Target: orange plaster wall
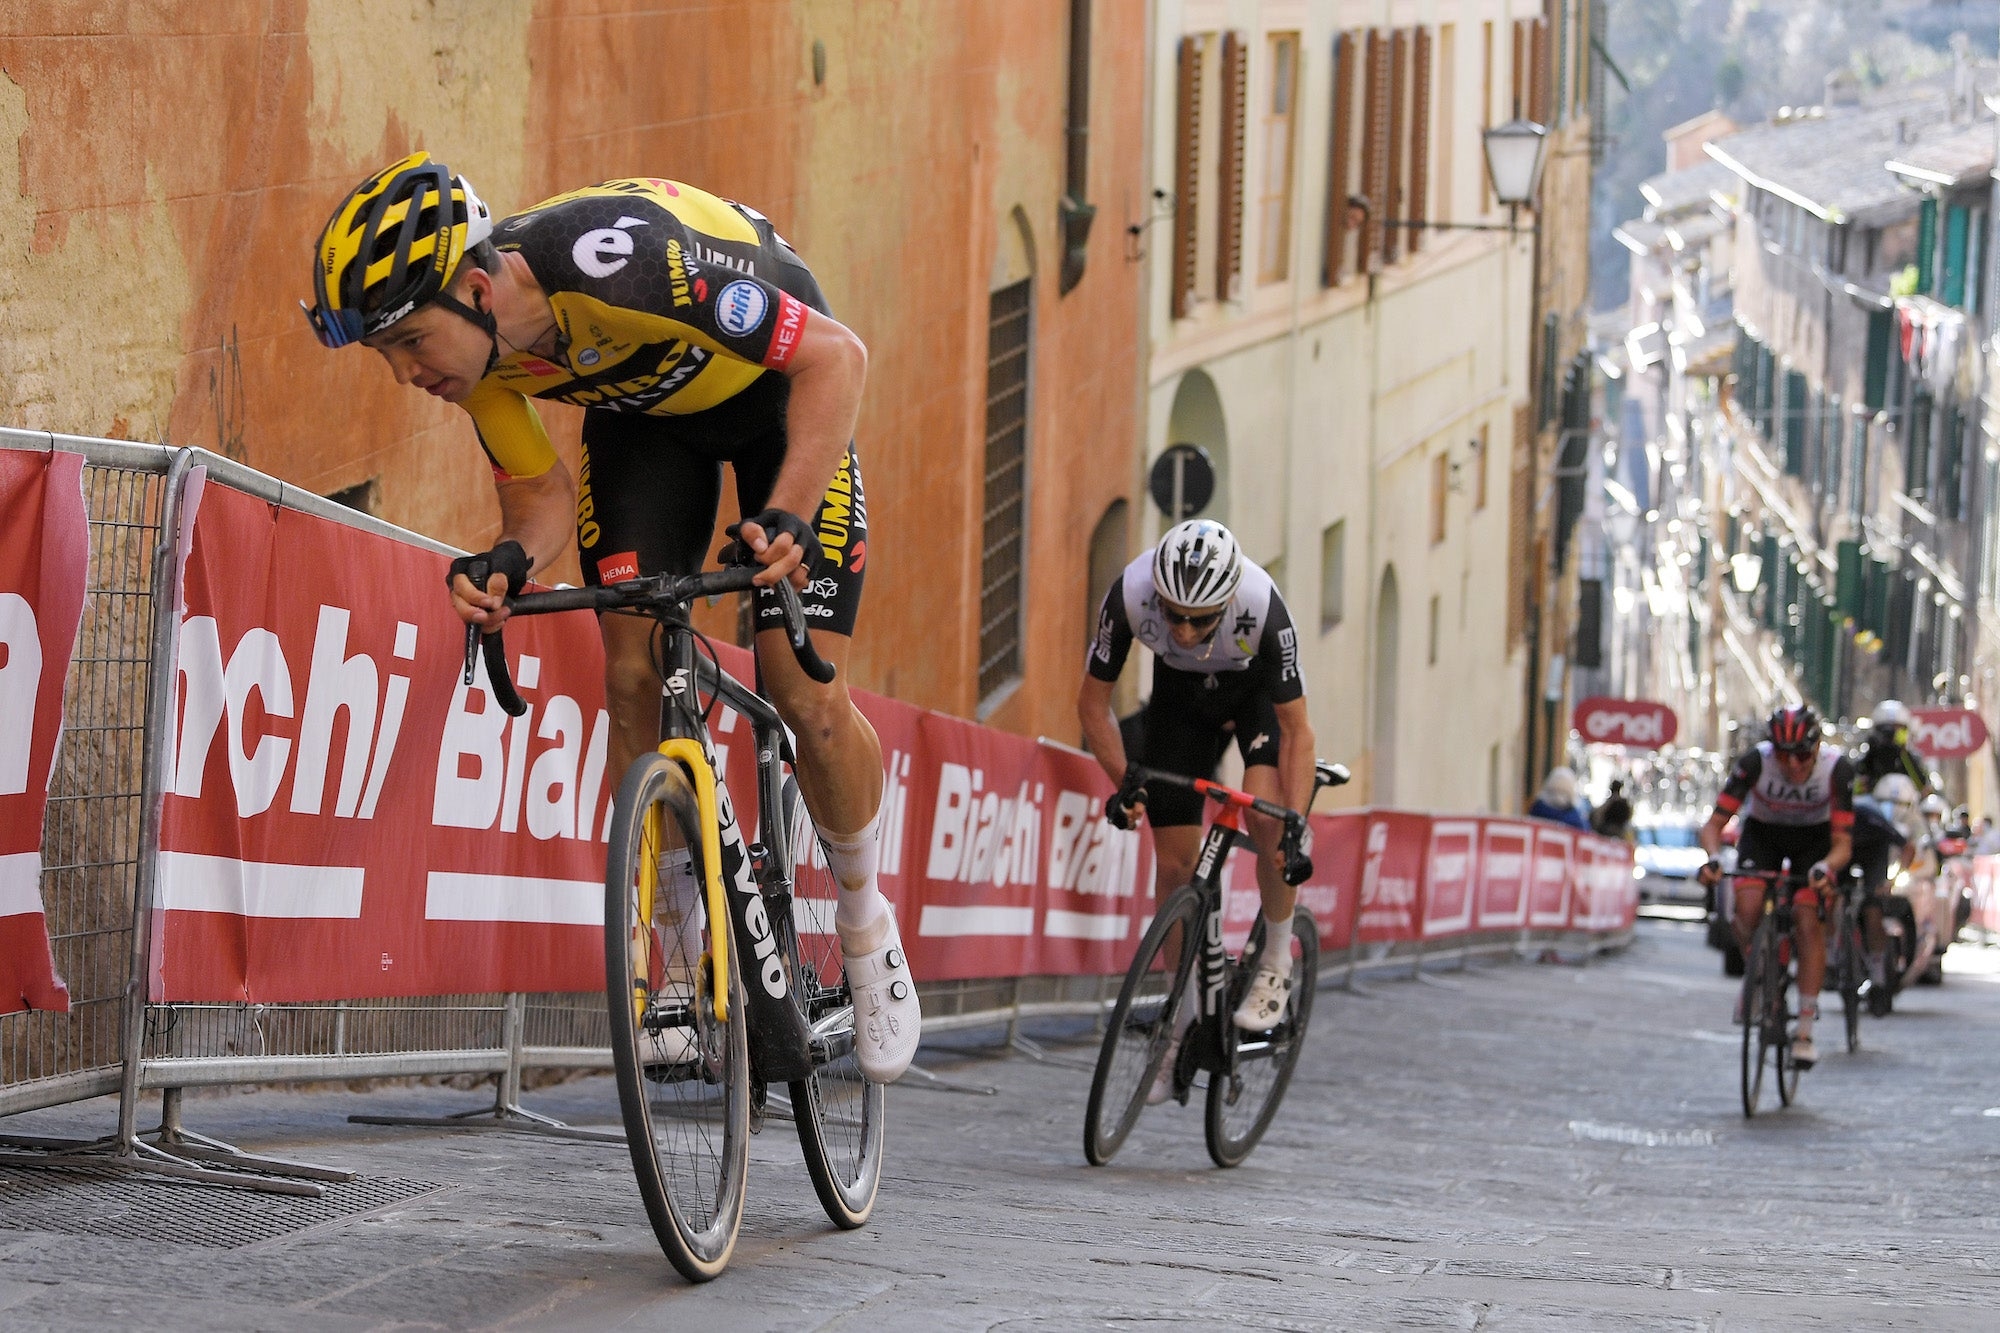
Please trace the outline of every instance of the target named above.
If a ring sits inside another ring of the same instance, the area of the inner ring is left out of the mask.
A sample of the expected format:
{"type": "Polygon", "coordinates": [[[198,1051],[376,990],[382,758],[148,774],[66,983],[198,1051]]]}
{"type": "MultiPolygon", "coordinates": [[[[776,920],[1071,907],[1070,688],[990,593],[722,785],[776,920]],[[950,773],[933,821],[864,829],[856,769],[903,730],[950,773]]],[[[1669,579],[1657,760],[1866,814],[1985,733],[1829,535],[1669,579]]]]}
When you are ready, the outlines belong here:
{"type": "MultiPolygon", "coordinates": [[[[958,714],[975,710],[987,298],[1015,205],[1030,219],[1036,267],[1026,636],[1023,685],[990,719],[1010,729],[1075,739],[1071,702],[1087,632],[1085,576],[1090,532],[1108,504],[1136,490],[1139,268],[1124,262],[1122,224],[1143,194],[1144,7],[1099,1],[1093,46],[1090,199],[1100,207],[1083,284],[1056,295],[1068,37],[1068,0],[732,0],[708,5],[443,1],[425,9],[384,0],[210,0],[142,5],[78,0],[0,16],[0,302],[15,316],[0,333],[0,423],[206,446],[324,494],[375,477],[385,518],[469,547],[484,544],[498,524],[485,465],[461,413],[396,385],[371,353],[319,349],[299,316],[313,236],[343,192],[369,170],[419,144],[466,173],[502,212],[585,182],[634,173],[679,177],[765,211],[814,267],[837,314],[868,342],[871,375],[858,434],[871,511],[870,580],[853,661],[854,683],[958,714]],[[826,47],[826,82],[812,80],[813,42],[826,47]]],[[[580,412],[540,404],[551,433],[573,468],[580,412]]],[[[726,634],[727,607],[705,617],[726,634]]]]}

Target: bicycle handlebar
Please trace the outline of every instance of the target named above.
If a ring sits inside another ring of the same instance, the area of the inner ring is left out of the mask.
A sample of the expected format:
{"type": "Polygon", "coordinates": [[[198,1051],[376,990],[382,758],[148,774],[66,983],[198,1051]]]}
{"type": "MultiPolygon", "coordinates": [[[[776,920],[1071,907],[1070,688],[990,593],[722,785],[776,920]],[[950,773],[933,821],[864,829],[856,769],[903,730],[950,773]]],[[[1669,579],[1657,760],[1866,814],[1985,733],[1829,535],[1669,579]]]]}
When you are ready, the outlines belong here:
{"type": "MultiPolygon", "coordinates": [[[[1136,763],[1129,764],[1118,790],[1106,801],[1106,817],[1118,828],[1132,827],[1124,812],[1134,805],[1143,804],[1143,787],[1154,781],[1192,791],[1208,799],[1249,810],[1283,822],[1280,851],[1284,861],[1283,875],[1287,883],[1297,885],[1310,878],[1314,867],[1305,846],[1311,832],[1305,814],[1215,782],[1150,769],[1136,763]]],[[[1349,773],[1342,765],[1318,763],[1312,797],[1307,802],[1308,810],[1322,787],[1346,783],[1349,773]]]]}
{"type": "MultiPolygon", "coordinates": [[[[697,598],[752,590],[760,565],[740,565],[688,575],[661,574],[598,587],[571,588],[525,593],[506,599],[512,615],[534,615],[576,610],[637,610],[656,614],[685,606],[697,598]]],[[[510,716],[520,716],[527,708],[511,681],[500,627],[482,634],[477,626],[468,625],[463,683],[470,684],[475,676],[475,654],[483,651],[494,701],[510,716]]],[[[789,645],[803,672],[822,685],[835,680],[836,668],[819,655],[810,638],[797,591],[788,580],[781,580],[776,587],[789,645]]],[[[479,560],[467,571],[475,586],[482,586],[489,572],[479,560]]]]}

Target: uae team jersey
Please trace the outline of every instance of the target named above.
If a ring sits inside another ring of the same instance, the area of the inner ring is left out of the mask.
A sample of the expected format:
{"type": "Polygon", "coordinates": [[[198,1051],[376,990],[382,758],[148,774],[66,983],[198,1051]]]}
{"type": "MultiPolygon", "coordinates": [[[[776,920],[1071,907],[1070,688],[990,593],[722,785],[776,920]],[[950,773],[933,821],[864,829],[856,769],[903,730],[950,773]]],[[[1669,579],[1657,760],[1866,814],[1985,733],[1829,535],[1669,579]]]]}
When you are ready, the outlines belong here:
{"type": "Polygon", "coordinates": [[[1207,641],[1188,649],[1174,642],[1153,584],[1153,554],[1148,552],[1135,559],[1106,593],[1087,666],[1092,677],[1115,682],[1136,639],[1156,654],[1156,668],[1205,677],[1237,672],[1259,672],[1274,703],[1286,703],[1304,696],[1304,685],[1298,669],[1297,635],[1285,603],[1265,570],[1245,559],[1242,578],[1221,623],[1207,641]]]}
{"type": "Polygon", "coordinates": [[[704,411],[733,398],[770,370],[782,370],[799,344],[816,290],[810,274],[768,220],[755,211],[675,181],[628,178],[565,193],[499,222],[493,236],[498,249],[521,253],[551,303],[557,324],[557,350],[549,359],[518,350],[502,358],[463,402],[496,469],[513,477],[534,477],[548,471],[557,457],[529,397],[621,412],[679,415],[704,411]]]}
{"type": "Polygon", "coordinates": [[[1853,771],[1839,747],[1822,742],[1810,776],[1803,784],[1790,784],[1780,772],[1771,743],[1766,740],[1738,758],[1716,803],[1717,809],[1731,816],[1741,812],[1744,819],[1772,825],[1805,826],[1830,824],[1836,832],[1853,827],[1853,771]]]}

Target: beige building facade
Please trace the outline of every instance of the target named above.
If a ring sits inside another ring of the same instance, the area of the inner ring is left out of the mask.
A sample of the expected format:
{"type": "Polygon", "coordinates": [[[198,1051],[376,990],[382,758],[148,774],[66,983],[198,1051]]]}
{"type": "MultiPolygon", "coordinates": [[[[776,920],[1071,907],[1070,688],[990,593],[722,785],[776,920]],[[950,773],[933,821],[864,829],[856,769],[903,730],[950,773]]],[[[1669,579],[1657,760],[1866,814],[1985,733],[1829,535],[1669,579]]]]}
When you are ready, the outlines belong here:
{"type": "MultiPolygon", "coordinates": [[[[1156,7],[1149,137],[1154,209],[1138,221],[1148,277],[1145,442],[1148,461],[1183,442],[1208,451],[1219,481],[1203,515],[1225,521],[1276,579],[1299,629],[1318,748],[1355,769],[1352,800],[1454,810],[1516,809],[1523,755],[1527,540],[1520,515],[1534,396],[1537,261],[1530,213],[1513,233],[1487,182],[1480,132],[1548,101],[1550,26],[1539,3],[1491,0],[1309,4],[1288,0],[1168,0],[1156,7]],[[1416,222],[1478,224],[1491,230],[1412,228],[1416,222]]],[[[1149,504],[1139,536],[1157,536],[1169,518],[1149,504]]]]}

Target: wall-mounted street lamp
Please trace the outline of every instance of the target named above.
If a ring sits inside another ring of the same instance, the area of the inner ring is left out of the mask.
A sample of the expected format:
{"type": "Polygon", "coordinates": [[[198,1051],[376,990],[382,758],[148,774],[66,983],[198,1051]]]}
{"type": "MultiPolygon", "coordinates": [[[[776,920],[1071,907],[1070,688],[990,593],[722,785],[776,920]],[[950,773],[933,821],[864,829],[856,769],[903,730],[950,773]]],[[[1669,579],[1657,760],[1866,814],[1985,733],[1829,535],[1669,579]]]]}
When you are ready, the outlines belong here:
{"type": "Polygon", "coordinates": [[[1762,557],[1752,552],[1738,552],[1730,557],[1731,578],[1738,592],[1746,596],[1756,591],[1762,570],[1762,557]]]}
{"type": "MultiPolygon", "coordinates": [[[[1517,119],[1484,130],[1482,136],[1488,176],[1497,200],[1509,208],[1508,224],[1383,219],[1381,226],[1434,230],[1471,230],[1519,232],[1518,215],[1520,208],[1531,206],[1537,194],[1546,156],[1547,128],[1529,120],[1517,119]]],[[[1525,230],[1535,231],[1535,223],[1525,230]]]]}

